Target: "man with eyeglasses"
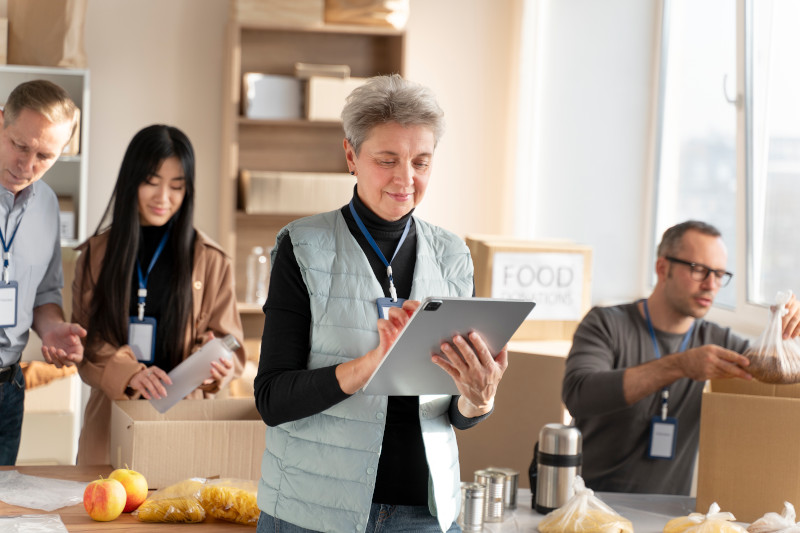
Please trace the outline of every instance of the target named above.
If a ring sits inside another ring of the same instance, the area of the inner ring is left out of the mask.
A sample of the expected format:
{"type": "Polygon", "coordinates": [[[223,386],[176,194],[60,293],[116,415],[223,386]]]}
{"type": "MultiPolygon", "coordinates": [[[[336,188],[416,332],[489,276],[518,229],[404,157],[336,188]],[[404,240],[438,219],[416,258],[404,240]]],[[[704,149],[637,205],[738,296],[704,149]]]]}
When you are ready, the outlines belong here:
{"type": "MultiPolygon", "coordinates": [[[[578,326],[567,361],[561,396],[583,436],[582,474],[588,487],[598,491],[689,495],[698,446],[701,397],[706,380],[722,378],[752,379],[745,369],[749,362],[742,354],[749,344],[728,329],[703,319],[710,308],[719,289],[730,281],[732,274],[726,270],[727,253],[719,231],[711,225],[697,221],[687,221],[667,229],[658,247],[656,265],[657,282],[651,295],[646,299],[618,306],[593,308],[578,326]]],[[[792,297],[783,324],[785,337],[796,337],[800,332],[800,304],[792,297]]]]}

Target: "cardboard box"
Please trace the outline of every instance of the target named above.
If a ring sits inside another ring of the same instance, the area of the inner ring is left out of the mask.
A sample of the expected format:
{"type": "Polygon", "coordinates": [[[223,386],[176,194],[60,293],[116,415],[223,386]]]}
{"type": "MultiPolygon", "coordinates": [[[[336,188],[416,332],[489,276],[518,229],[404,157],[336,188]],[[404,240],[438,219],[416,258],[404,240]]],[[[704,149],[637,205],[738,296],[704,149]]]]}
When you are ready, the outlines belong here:
{"type": "Polygon", "coordinates": [[[324,8],[325,0],[236,0],[231,3],[232,19],[243,25],[285,26],[298,27],[321,27],[324,22],[324,8]]]}
{"type": "Polygon", "coordinates": [[[306,92],[306,116],[308,120],[317,121],[341,121],[341,115],[347,96],[356,88],[362,85],[367,79],[350,77],[344,79],[326,76],[309,76],[306,92]]]}
{"type": "Polygon", "coordinates": [[[515,333],[513,340],[571,340],[577,325],[590,308],[591,302],[592,252],[591,247],[564,241],[528,241],[496,236],[472,235],[465,239],[471,252],[475,271],[475,282],[476,296],[481,297],[533,299],[537,304],[529,317],[515,333]]]}
{"type": "Polygon", "coordinates": [[[768,512],[781,512],[784,500],[797,504],[800,500],[800,448],[797,444],[800,439],[800,428],[793,421],[800,419],[800,385],[770,385],[752,381],[730,379],[712,381],[710,392],[704,392],[702,401],[696,508],[698,512],[706,513],[711,503],[717,502],[723,511],[732,512],[738,521],[753,522],[768,512]]]}
{"type": "Polygon", "coordinates": [[[283,120],[295,120],[303,117],[303,89],[301,80],[290,76],[273,75],[260,73],[248,72],[243,75],[242,94],[243,115],[252,119],[283,120]]]}
{"type": "Polygon", "coordinates": [[[240,174],[239,189],[240,208],[249,214],[312,214],[337,209],[348,202],[352,194],[355,179],[347,173],[313,173],[241,170],[240,174]]]}
{"type": "Polygon", "coordinates": [[[59,205],[60,231],[60,238],[63,240],[72,240],[76,238],[76,213],[73,198],[59,195],[58,200],[59,205]]]}
{"type": "Polygon", "coordinates": [[[260,466],[265,444],[265,425],[255,407],[252,398],[207,400],[183,400],[164,414],[158,413],[147,400],[117,401],[112,404],[110,453],[112,466],[118,468],[126,466],[140,472],[147,478],[150,488],[162,488],[175,482],[194,477],[210,478],[214,476],[256,480],[260,477],[260,466]]]}
{"type": "Polygon", "coordinates": [[[8,31],[8,20],[5,18],[0,18],[0,65],[7,64],[7,53],[8,31]]]}

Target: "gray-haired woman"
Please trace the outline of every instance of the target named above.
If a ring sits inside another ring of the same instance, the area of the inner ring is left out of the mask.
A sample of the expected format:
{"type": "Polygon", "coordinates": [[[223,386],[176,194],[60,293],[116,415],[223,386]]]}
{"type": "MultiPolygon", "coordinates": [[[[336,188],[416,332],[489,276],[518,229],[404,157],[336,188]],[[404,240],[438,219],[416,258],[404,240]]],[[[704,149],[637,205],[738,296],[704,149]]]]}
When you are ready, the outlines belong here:
{"type": "Polygon", "coordinates": [[[455,521],[459,505],[460,477],[454,427],[466,430],[490,414],[498,384],[507,366],[507,353],[491,354],[480,336],[455,337],[431,360],[451,375],[461,394],[457,396],[371,396],[359,393],[421,300],[428,295],[469,297],[473,294],[473,266],[467,246],[457,236],[413,216],[430,180],[435,148],[443,130],[443,113],[430,90],[394,75],[374,77],[350,94],[342,114],[345,133],[344,150],[348,168],[357,181],[351,202],[341,209],[294,221],[280,231],[275,248],[258,375],[255,380],[256,405],[268,426],[258,497],[261,514],[257,531],[329,531],[333,532],[412,531],[461,531],[455,521]],[[385,304],[387,317],[379,318],[385,304]]]}

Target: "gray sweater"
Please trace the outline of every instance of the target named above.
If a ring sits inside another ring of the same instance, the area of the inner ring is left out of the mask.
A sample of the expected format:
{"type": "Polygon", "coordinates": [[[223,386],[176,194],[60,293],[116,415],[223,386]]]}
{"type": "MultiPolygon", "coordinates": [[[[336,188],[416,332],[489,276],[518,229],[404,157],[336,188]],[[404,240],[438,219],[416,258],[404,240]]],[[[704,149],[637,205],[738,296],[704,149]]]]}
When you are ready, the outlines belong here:
{"type": "MultiPolygon", "coordinates": [[[[617,306],[592,309],[578,326],[567,361],[561,396],[583,436],[583,459],[582,474],[588,487],[598,491],[690,495],[694,462],[698,448],[701,399],[704,382],[682,378],[669,386],[669,416],[678,420],[676,453],[673,460],[647,458],[651,417],[660,414],[661,396],[660,390],[629,407],[625,402],[623,388],[623,370],[655,359],[655,352],[647,324],[634,303],[617,306]]],[[[741,353],[747,348],[747,341],[734,335],[729,329],[698,318],[688,344],[689,348],[713,343],[741,353]]],[[[662,356],[678,351],[684,336],[655,330],[662,356]]]]}

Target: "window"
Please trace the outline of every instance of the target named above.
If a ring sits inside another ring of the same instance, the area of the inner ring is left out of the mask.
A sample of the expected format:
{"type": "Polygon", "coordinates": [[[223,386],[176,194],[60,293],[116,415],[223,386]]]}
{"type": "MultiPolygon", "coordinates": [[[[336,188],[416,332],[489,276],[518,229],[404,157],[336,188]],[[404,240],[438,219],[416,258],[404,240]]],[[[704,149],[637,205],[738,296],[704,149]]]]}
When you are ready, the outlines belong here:
{"type": "Polygon", "coordinates": [[[796,231],[794,204],[800,200],[800,66],[793,56],[800,46],[800,4],[794,0],[698,0],[691,2],[665,0],[662,21],[661,64],[657,126],[654,245],[669,225],[694,217],[712,223],[721,230],[729,252],[728,269],[736,273],[731,284],[719,292],[715,318],[728,313],[728,323],[736,325],[733,315],[749,323],[749,329],[761,328],[764,316],[761,307],[773,303],[776,291],[798,287],[797,257],[800,252],[800,232],[796,231]]]}

